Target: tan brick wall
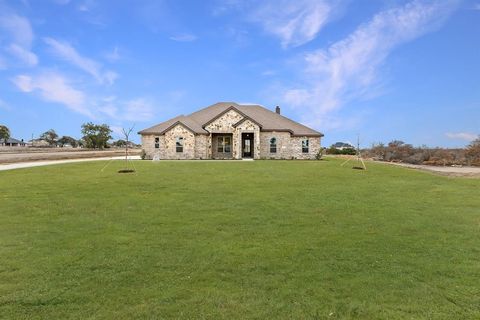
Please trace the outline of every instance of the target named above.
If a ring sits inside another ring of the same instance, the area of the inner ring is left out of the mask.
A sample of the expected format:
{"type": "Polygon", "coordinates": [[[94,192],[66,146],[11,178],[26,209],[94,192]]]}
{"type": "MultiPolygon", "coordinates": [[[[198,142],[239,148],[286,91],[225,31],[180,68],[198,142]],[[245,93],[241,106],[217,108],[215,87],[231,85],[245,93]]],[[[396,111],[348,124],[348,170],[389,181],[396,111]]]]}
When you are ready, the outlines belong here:
{"type": "Polygon", "coordinates": [[[291,134],[288,132],[260,132],[260,157],[267,159],[291,159],[291,134]],[[277,141],[277,153],[270,153],[270,139],[275,137],[277,141]]]}
{"type": "Polygon", "coordinates": [[[146,155],[146,159],[153,159],[156,155],[160,158],[164,157],[164,146],[165,140],[163,135],[142,135],[142,147],[144,151],[145,149],[146,155]],[[155,137],[159,137],[159,147],[157,150],[155,147],[155,137]]]}
{"type": "Polygon", "coordinates": [[[260,159],[260,129],[258,125],[247,119],[235,128],[234,135],[234,159],[242,159],[241,140],[242,133],[254,133],[254,152],[253,159],[260,159]]]}
{"type": "Polygon", "coordinates": [[[165,133],[164,138],[165,142],[164,143],[164,156],[162,159],[195,159],[195,135],[191,131],[186,129],[183,125],[179,124],[174,127],[165,133]],[[183,152],[176,152],[176,141],[177,137],[184,137],[183,152]]]}
{"type": "Polygon", "coordinates": [[[316,154],[317,154],[321,147],[320,142],[320,137],[292,137],[290,141],[291,146],[290,149],[290,158],[299,159],[315,159],[316,154]],[[302,139],[309,139],[309,153],[302,153],[302,139]]]}
{"type": "Polygon", "coordinates": [[[195,158],[198,159],[208,159],[208,136],[206,135],[195,135],[195,158]]]}

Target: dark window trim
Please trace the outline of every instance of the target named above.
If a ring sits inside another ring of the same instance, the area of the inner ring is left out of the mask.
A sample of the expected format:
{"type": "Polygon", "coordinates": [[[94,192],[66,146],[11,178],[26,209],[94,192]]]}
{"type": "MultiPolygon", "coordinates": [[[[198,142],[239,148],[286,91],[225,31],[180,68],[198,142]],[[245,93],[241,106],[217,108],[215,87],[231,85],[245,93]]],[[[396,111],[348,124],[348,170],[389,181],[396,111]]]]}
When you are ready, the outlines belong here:
{"type": "Polygon", "coordinates": [[[183,153],[184,142],[184,138],[182,137],[177,137],[176,140],[176,152],[179,153],[183,153]],[[180,146],[179,143],[179,142],[181,142],[180,146]]]}
{"type": "Polygon", "coordinates": [[[232,145],[232,136],[228,135],[221,135],[217,136],[217,152],[220,153],[231,153],[232,145]],[[227,145],[226,141],[228,137],[229,142],[227,145]]]}
{"type": "Polygon", "coordinates": [[[269,143],[270,149],[270,153],[277,153],[277,139],[276,137],[272,137],[269,142],[271,143],[269,143]],[[274,143],[272,143],[272,140],[274,140],[274,143]]]}
{"type": "Polygon", "coordinates": [[[302,153],[309,153],[309,139],[303,139],[302,142],[302,153]]]}

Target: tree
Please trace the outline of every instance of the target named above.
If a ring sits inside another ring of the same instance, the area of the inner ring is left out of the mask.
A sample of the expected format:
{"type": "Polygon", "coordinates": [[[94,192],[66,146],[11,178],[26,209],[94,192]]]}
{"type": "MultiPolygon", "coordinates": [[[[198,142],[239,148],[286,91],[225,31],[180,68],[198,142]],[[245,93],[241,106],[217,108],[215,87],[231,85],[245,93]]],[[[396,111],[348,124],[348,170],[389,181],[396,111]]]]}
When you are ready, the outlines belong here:
{"type": "Polygon", "coordinates": [[[465,154],[470,164],[475,165],[480,165],[480,135],[478,138],[471,142],[468,146],[466,150],[466,154],[465,154]]]}
{"type": "Polygon", "coordinates": [[[4,125],[0,125],[0,140],[3,140],[3,143],[6,144],[7,139],[11,138],[10,137],[10,132],[9,128],[4,125]]]}
{"type": "Polygon", "coordinates": [[[53,128],[49,130],[40,135],[40,138],[48,142],[49,145],[52,146],[56,145],[57,139],[58,139],[58,135],[53,128]]]}
{"type": "Polygon", "coordinates": [[[78,143],[76,139],[72,137],[68,136],[62,136],[59,140],[58,138],[58,142],[62,147],[68,144],[75,148],[76,147],[78,146],[78,143]]]}
{"type": "Polygon", "coordinates": [[[106,147],[108,140],[112,138],[110,134],[111,134],[112,130],[110,128],[107,124],[96,125],[91,122],[89,122],[82,125],[82,129],[81,131],[83,135],[83,139],[87,148],[102,149],[106,147]]]}
{"type": "Polygon", "coordinates": [[[118,140],[112,143],[113,146],[118,147],[125,147],[127,142],[125,140],[121,139],[118,140]]]}

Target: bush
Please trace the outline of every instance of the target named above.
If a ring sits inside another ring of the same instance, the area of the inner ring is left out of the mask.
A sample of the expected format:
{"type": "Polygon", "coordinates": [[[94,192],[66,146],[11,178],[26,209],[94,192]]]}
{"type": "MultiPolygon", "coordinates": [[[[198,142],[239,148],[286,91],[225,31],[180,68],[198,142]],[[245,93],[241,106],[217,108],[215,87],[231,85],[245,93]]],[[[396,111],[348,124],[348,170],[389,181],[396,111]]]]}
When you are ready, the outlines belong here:
{"type": "Polygon", "coordinates": [[[141,159],[144,160],[146,159],[146,153],[144,149],[142,149],[140,155],[141,159]]]}

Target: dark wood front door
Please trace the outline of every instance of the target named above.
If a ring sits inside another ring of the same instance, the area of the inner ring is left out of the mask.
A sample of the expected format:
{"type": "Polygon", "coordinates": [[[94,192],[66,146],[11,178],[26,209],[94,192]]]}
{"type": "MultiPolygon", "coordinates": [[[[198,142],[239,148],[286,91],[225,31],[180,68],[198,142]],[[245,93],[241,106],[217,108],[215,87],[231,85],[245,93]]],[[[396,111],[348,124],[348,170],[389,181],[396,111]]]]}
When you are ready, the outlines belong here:
{"type": "Polygon", "coordinates": [[[245,158],[252,158],[253,156],[253,133],[242,133],[242,157],[245,158]]]}

